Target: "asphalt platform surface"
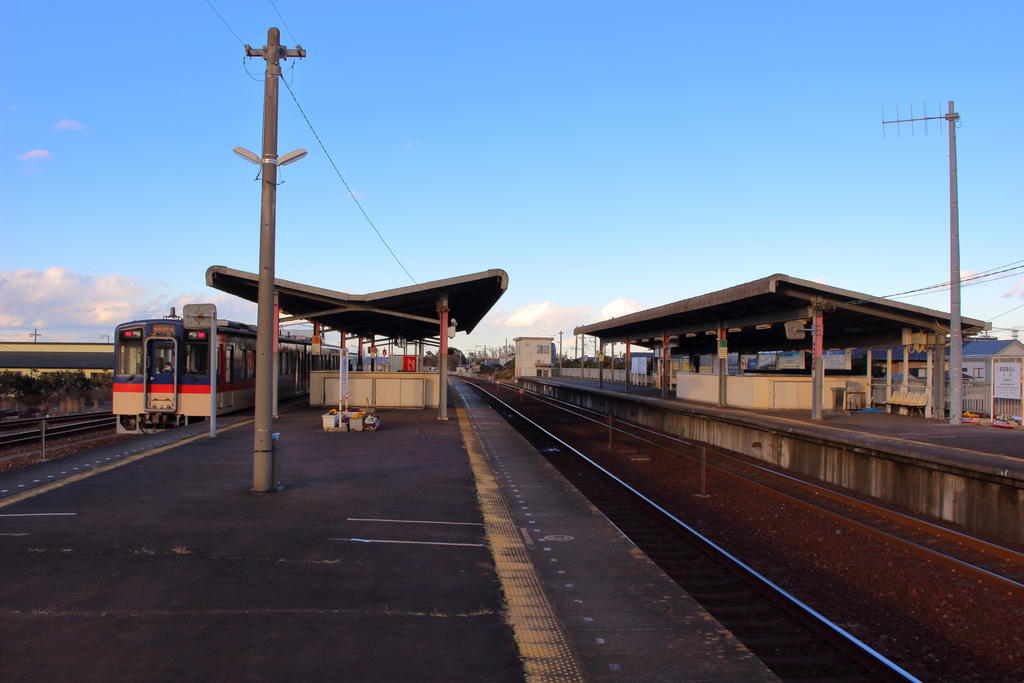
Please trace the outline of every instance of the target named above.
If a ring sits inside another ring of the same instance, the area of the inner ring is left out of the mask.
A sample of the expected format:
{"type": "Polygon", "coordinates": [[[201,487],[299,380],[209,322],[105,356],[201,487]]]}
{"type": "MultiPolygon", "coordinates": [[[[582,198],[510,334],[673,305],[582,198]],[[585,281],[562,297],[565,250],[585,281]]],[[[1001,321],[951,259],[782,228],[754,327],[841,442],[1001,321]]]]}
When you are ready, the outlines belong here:
{"type": "Polygon", "coordinates": [[[381,411],[382,429],[371,433],[324,432],[318,408],[284,411],[278,421],[282,489],[270,494],[252,494],[252,425],[244,415],[220,420],[221,432],[211,441],[205,423],[135,438],[0,476],[0,681],[257,681],[312,680],[430,681],[607,680],[771,680],[771,673],[576,493],[527,442],[485,405],[469,400],[441,423],[433,410],[381,411]]]}
{"type": "MultiPolygon", "coordinates": [[[[327,433],[320,428],[319,409],[285,412],[274,425],[280,432],[283,489],[273,494],[250,494],[252,430],[245,422],[210,441],[201,425],[188,428],[200,434],[193,440],[57,488],[0,509],[0,681],[453,680],[522,680],[522,667],[510,627],[503,621],[501,598],[457,425],[437,422],[433,411],[390,412],[383,417],[384,428],[374,433],[327,433]],[[438,522],[418,524],[365,521],[386,519],[438,522]],[[350,539],[391,539],[410,543],[371,543],[350,539]]],[[[144,450],[107,462],[108,452],[84,454],[60,461],[63,470],[98,468],[144,454],[144,450]]],[[[0,490],[15,487],[26,471],[1,475],[0,490]]],[[[31,479],[47,478],[49,469],[32,471],[31,479]]],[[[140,437],[155,444],[167,435],[140,437]]]]}

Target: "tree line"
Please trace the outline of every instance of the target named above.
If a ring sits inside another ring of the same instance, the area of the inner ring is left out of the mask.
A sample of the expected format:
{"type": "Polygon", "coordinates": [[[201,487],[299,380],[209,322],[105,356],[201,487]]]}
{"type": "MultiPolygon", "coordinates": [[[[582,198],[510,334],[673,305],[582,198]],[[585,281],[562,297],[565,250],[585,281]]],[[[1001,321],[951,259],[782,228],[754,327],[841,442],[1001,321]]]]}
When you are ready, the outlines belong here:
{"type": "Polygon", "coordinates": [[[96,408],[102,403],[111,401],[112,374],[102,374],[87,376],[83,371],[61,371],[34,375],[9,372],[0,372],[0,408],[8,410],[37,410],[45,413],[60,412],[73,412],[81,410],[88,406],[96,408]]]}

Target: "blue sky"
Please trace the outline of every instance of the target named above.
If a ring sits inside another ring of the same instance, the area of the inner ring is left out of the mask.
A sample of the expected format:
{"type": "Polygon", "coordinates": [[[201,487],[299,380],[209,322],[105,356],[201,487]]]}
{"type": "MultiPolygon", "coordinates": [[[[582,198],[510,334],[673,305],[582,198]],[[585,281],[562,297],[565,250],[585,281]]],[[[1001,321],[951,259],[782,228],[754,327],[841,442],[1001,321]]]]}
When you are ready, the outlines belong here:
{"type": "MultiPolygon", "coordinates": [[[[211,0],[240,40],[260,48],[270,25],[282,27],[283,43],[306,47],[308,59],[285,62],[284,73],[334,161],[404,265],[419,282],[496,268],[508,270],[511,289],[473,335],[453,342],[466,349],[522,335],[548,334],[780,272],[874,295],[886,295],[948,281],[948,168],[946,136],[936,127],[881,131],[880,115],[942,110],[951,98],[964,120],[958,134],[962,270],[969,274],[1024,260],[1022,179],[1024,87],[1024,4],[1019,2],[801,3],[422,2],[328,3],[275,0],[287,28],[269,0],[211,0]]],[[[260,150],[263,61],[243,62],[243,46],[203,0],[178,3],[4,3],[0,14],[10,45],[0,90],[0,340],[24,339],[37,327],[44,341],[97,340],[122,320],[164,313],[169,305],[212,300],[229,316],[254,321],[255,308],[204,287],[204,270],[213,263],[255,272],[258,259],[259,191],[254,168],[229,153],[237,145],[260,150]]],[[[359,294],[411,284],[349,197],[286,90],[281,88],[280,151],[306,147],[309,157],[283,169],[278,197],[277,275],[287,279],[359,294]]],[[[963,290],[963,313],[1002,328],[1023,327],[1024,299],[1024,270],[963,290]]],[[[948,311],[948,292],[903,301],[948,311]]]]}

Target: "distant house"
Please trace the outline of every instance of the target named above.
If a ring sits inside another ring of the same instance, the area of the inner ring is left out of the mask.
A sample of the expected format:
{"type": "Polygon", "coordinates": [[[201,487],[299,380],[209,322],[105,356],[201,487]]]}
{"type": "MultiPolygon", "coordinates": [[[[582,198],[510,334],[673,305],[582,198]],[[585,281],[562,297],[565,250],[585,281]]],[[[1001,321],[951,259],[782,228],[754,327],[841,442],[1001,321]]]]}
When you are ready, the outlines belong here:
{"type": "Polygon", "coordinates": [[[65,371],[82,371],[88,376],[103,374],[112,374],[114,363],[113,343],[38,342],[0,342],[0,372],[10,372],[29,375],[65,371]]]}
{"type": "Polygon", "coordinates": [[[1015,340],[982,339],[965,341],[963,349],[963,361],[962,365],[964,374],[975,380],[988,381],[992,360],[996,359],[1017,358],[1024,358],[1024,344],[1015,340]]]}

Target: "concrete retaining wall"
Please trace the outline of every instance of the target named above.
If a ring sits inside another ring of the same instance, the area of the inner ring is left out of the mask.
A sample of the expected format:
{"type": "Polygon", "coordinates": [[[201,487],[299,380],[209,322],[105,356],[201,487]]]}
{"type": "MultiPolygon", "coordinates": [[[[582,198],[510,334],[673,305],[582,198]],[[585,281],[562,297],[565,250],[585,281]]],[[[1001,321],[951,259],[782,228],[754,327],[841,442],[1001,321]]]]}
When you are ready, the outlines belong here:
{"type": "Polygon", "coordinates": [[[1019,472],[957,462],[949,456],[916,453],[905,445],[874,445],[866,441],[886,441],[868,436],[862,441],[839,431],[793,425],[755,414],[739,416],[710,407],[667,407],[657,400],[636,396],[630,397],[592,389],[549,384],[521,377],[520,385],[567,402],[611,414],[619,418],[769,462],[799,474],[964,526],[971,530],[1011,542],[1024,543],[1024,479],[1019,472]]]}

